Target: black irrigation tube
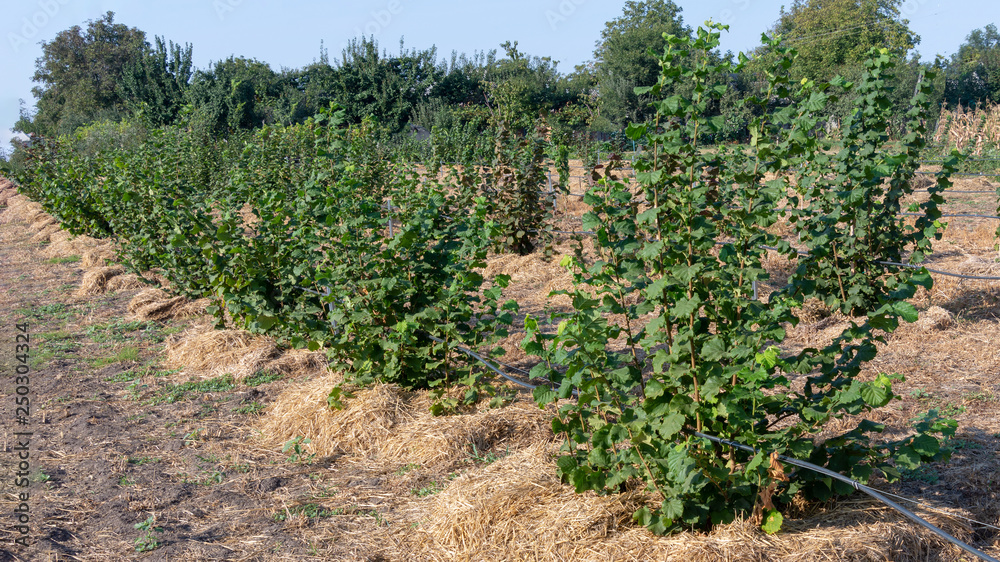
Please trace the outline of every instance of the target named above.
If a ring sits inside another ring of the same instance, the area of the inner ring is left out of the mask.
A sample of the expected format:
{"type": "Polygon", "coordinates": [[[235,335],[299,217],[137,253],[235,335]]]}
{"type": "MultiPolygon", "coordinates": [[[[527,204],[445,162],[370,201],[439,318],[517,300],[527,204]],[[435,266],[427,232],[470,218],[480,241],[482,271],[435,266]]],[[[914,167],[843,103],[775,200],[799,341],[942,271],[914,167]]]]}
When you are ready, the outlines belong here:
{"type": "MultiPolygon", "coordinates": [[[[512,382],[521,386],[532,390],[536,388],[536,385],[529,384],[514,378],[501,371],[486,360],[479,354],[469,349],[459,346],[454,346],[455,349],[475,359],[492,371],[498,374],[504,378],[512,382]]],[[[444,340],[428,334],[426,334],[430,340],[448,345],[448,343],[444,340]]]]}
{"type": "MultiPolygon", "coordinates": [[[[996,559],[947,533],[875,490],[857,481],[825,468],[800,460],[782,455],[778,455],[779,459],[789,464],[812,471],[851,485],[857,490],[865,493],[894,509],[909,519],[927,529],[947,541],[978,557],[987,562],[1000,562],[996,559]]],[[[701,432],[691,432],[694,436],[707,439],[713,442],[726,445],[756,454],[760,452],[750,446],[708,435],[701,432]]]]}
{"type": "MultiPolygon", "coordinates": [[[[943,218],[955,217],[970,218],[978,218],[1000,220],[1000,216],[992,215],[966,214],[962,214],[959,213],[955,214],[941,214],[940,216],[943,218]]],[[[920,213],[903,212],[898,215],[907,216],[925,216],[924,214],[920,213]]]]}
{"type": "MultiPolygon", "coordinates": [[[[812,471],[849,484],[857,490],[870,496],[894,509],[912,521],[932,532],[940,537],[987,562],[1000,562],[996,559],[940,529],[887,497],[881,493],[857,481],[825,468],[817,465],[782,455],[778,455],[779,459],[789,464],[812,471]]],[[[459,346],[453,348],[475,359],[492,371],[506,379],[528,389],[534,389],[538,386],[515,379],[502,372],[479,354],[473,351],[459,346]]],[[[760,452],[750,446],[716,437],[699,432],[691,432],[694,436],[710,440],[717,443],[734,447],[755,454],[760,452]]],[[[427,334],[434,341],[447,344],[444,340],[427,334]]],[[[496,363],[515,370],[524,371],[498,362],[496,363]]],[[[916,503],[920,502],[906,498],[901,498],[916,503]]]]}
{"type": "MultiPolygon", "coordinates": [[[[949,176],[952,177],[1000,177],[1000,174],[969,173],[956,173],[949,176]]],[[[935,175],[941,172],[920,171],[916,171],[915,174],[926,175],[935,175]]]]}
{"type": "MultiPolygon", "coordinates": [[[[971,280],[1000,281],[1000,276],[980,276],[959,274],[930,268],[922,265],[910,264],[905,264],[896,262],[884,261],[874,261],[881,265],[894,266],[912,269],[919,269],[924,268],[929,272],[952,277],[971,280]]],[[[759,248],[776,251],[783,251],[776,247],[760,245],[759,248]]],[[[798,255],[809,255],[809,252],[801,250],[795,250],[798,255]]]]}

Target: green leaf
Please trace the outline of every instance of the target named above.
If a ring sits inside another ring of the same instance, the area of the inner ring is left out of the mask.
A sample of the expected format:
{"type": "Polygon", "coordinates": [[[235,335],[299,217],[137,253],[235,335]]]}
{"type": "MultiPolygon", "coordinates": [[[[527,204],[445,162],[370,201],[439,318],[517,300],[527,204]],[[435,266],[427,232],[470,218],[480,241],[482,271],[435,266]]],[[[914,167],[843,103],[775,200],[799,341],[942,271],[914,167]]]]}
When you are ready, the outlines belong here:
{"type": "Polygon", "coordinates": [[[540,385],[535,388],[532,393],[534,399],[537,404],[542,405],[548,404],[554,402],[557,398],[557,392],[544,385],[540,385]]]}
{"type": "Polygon", "coordinates": [[[893,309],[895,313],[903,318],[907,322],[911,323],[917,321],[918,317],[918,312],[914,305],[905,301],[900,301],[893,304],[893,309]]]}
{"type": "Polygon", "coordinates": [[[768,510],[768,511],[763,521],[761,528],[766,534],[774,534],[780,531],[783,523],[783,516],[776,509],[768,510]]]}
{"type": "Polygon", "coordinates": [[[672,413],[663,417],[653,424],[654,428],[664,440],[669,440],[679,433],[683,427],[686,419],[682,414],[676,413],[672,413]]]}
{"type": "Polygon", "coordinates": [[[891,393],[888,388],[872,383],[868,383],[861,386],[860,394],[865,403],[872,407],[879,408],[888,404],[891,399],[891,393]]]}
{"type": "Polygon", "coordinates": [[[940,443],[937,438],[926,434],[920,434],[914,437],[910,445],[918,454],[925,458],[932,459],[940,452],[940,443]]]}

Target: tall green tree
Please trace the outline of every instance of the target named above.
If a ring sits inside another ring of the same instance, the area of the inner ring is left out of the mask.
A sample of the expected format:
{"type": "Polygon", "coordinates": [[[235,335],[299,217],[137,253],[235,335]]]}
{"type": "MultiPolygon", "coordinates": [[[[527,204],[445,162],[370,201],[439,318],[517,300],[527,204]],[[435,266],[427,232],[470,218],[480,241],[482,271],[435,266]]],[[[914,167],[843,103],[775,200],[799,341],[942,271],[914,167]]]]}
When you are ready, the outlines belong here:
{"type": "Polygon", "coordinates": [[[948,102],[953,105],[960,104],[973,105],[979,102],[1000,103],[1000,34],[995,24],[991,23],[983,28],[972,31],[952,58],[948,66],[946,91],[945,96],[948,102]]]}
{"type": "Polygon", "coordinates": [[[187,98],[193,109],[192,121],[197,129],[216,135],[224,135],[240,129],[250,129],[274,122],[273,106],[281,91],[277,74],[265,63],[256,60],[239,57],[230,57],[194,74],[187,98]]]}
{"type": "Polygon", "coordinates": [[[120,83],[121,93],[128,108],[134,113],[142,112],[152,124],[159,126],[173,122],[177,117],[185,102],[186,93],[193,75],[192,53],[193,49],[191,44],[182,46],[171,41],[167,45],[163,38],[156,36],[155,46],[145,45],[143,55],[125,67],[120,83]]]}
{"type": "Polygon", "coordinates": [[[32,80],[39,84],[31,90],[37,101],[37,111],[33,116],[25,115],[15,124],[15,130],[49,136],[74,131],[77,127],[102,119],[118,119],[124,114],[126,104],[119,86],[126,68],[142,58],[145,45],[145,35],[142,31],[114,22],[114,13],[109,11],[100,19],[89,21],[85,31],[78,25],[57,34],[52,41],[42,42],[42,56],[36,60],[36,70],[32,80]]]}
{"type": "Polygon", "coordinates": [[[402,129],[421,100],[431,95],[440,76],[436,63],[436,49],[405,51],[402,46],[398,57],[379,51],[378,43],[374,39],[363,38],[351,40],[345,49],[328,86],[333,90],[328,94],[343,107],[349,120],[358,124],[367,116],[372,116],[385,127],[397,131],[402,129]]]}
{"type": "MultiPolygon", "coordinates": [[[[781,35],[787,45],[795,48],[800,54],[790,70],[793,79],[826,80],[839,73],[843,75],[859,74],[871,48],[884,48],[900,59],[905,59],[907,53],[919,43],[920,38],[908,28],[909,21],[901,17],[900,8],[904,0],[795,0],[788,12],[782,7],[779,18],[770,33],[781,35]]],[[[757,70],[774,65],[777,55],[773,49],[765,47],[758,50],[755,62],[750,68],[757,70]]]]}
{"type": "Polygon", "coordinates": [[[690,38],[692,31],[684,23],[680,7],[670,0],[627,0],[622,15],[606,24],[594,54],[597,70],[597,79],[600,101],[599,106],[603,116],[618,126],[627,125],[629,121],[641,121],[651,114],[649,99],[634,94],[634,88],[648,86],[656,83],[660,70],[657,57],[662,54],[665,44],[663,33],[690,38]]]}

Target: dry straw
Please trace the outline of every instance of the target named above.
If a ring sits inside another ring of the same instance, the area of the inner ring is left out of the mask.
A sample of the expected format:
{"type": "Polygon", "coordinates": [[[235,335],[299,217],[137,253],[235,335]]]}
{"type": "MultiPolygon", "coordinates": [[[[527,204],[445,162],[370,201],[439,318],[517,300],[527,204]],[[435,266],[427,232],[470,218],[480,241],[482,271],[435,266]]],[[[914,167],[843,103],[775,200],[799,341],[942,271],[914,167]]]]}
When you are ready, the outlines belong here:
{"type": "Polygon", "coordinates": [[[745,520],[718,526],[709,533],[685,532],[660,538],[631,522],[632,513],[650,499],[637,490],[602,497],[592,493],[575,494],[572,488],[559,482],[551,443],[541,441],[478,471],[471,472],[453,481],[444,491],[423,503],[409,516],[419,523],[418,531],[399,537],[405,546],[433,560],[672,560],[680,561],[759,560],[801,561],[824,560],[924,560],[943,551],[946,559],[959,559],[937,537],[921,531],[875,502],[866,500],[848,500],[785,520],[782,532],[772,536],[763,534],[757,526],[745,520]]]}
{"type": "Polygon", "coordinates": [[[25,222],[30,224],[40,215],[44,213],[41,205],[19,194],[7,198],[6,202],[7,206],[0,216],[0,223],[25,222]]]}
{"type": "Polygon", "coordinates": [[[278,357],[279,353],[275,342],[272,338],[253,335],[243,330],[215,330],[210,326],[199,325],[185,332],[177,339],[168,342],[166,363],[169,368],[182,368],[185,374],[199,378],[212,378],[231,373],[238,382],[261,370],[269,362],[278,357]]]}
{"type": "MultiPolygon", "coordinates": [[[[104,257],[107,262],[116,256],[116,245],[110,242],[98,240],[88,236],[73,236],[61,230],[50,234],[50,244],[42,249],[39,253],[45,258],[59,258],[73,256],[82,256],[89,252],[104,257]]],[[[93,261],[89,263],[96,265],[93,261]]],[[[85,269],[90,268],[85,265],[85,269]]]]}
{"type": "Polygon", "coordinates": [[[348,400],[343,410],[331,410],[327,404],[327,398],[332,388],[344,380],[340,373],[331,373],[326,376],[288,386],[268,409],[258,425],[265,444],[275,447],[297,437],[307,437],[311,442],[303,446],[310,452],[323,457],[346,451],[358,456],[374,456],[388,438],[396,425],[412,414],[406,407],[406,395],[396,387],[379,384],[359,391],[354,398],[348,400]]]}
{"type": "Polygon", "coordinates": [[[146,288],[149,285],[139,276],[135,274],[126,274],[113,277],[105,283],[105,291],[113,293],[115,292],[140,289],[146,288]]]}
{"type": "Polygon", "coordinates": [[[117,265],[90,270],[85,273],[80,287],[77,292],[77,296],[83,296],[103,294],[108,290],[108,284],[111,279],[117,276],[123,275],[127,272],[124,267],[117,265]]]}
{"type": "Polygon", "coordinates": [[[6,207],[10,199],[18,195],[17,190],[10,188],[6,188],[4,189],[0,189],[0,206],[6,207]]]}
{"type": "Polygon", "coordinates": [[[518,450],[542,438],[550,439],[549,415],[530,403],[516,403],[506,407],[493,409],[485,408],[467,415],[433,416],[430,411],[431,400],[427,391],[404,391],[393,385],[380,384],[358,391],[354,397],[346,400],[344,410],[329,409],[327,398],[332,388],[343,380],[339,373],[292,385],[281,394],[262,419],[259,427],[266,442],[274,447],[300,436],[310,438],[309,450],[321,456],[343,453],[394,464],[416,463],[426,467],[451,466],[477,452],[518,450]]]}
{"type": "MultiPolygon", "coordinates": [[[[182,319],[194,317],[205,314],[209,299],[201,299],[193,301],[180,296],[172,296],[163,290],[156,288],[149,288],[140,292],[128,303],[128,311],[140,320],[164,321],[170,319],[182,319]]],[[[152,283],[159,283],[158,276],[147,271],[143,276],[152,283]]]]}

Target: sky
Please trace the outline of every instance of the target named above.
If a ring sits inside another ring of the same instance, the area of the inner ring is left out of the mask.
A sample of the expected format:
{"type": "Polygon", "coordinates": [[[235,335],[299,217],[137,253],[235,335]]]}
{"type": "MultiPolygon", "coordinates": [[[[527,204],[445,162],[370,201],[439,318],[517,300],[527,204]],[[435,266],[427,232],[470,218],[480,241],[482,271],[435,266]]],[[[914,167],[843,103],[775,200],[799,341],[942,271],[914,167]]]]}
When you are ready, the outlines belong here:
{"type": "MultiPolygon", "coordinates": [[[[605,23],[620,15],[626,0],[377,0],[373,1],[263,0],[172,0],[168,2],[145,2],[118,0],[3,0],[4,19],[0,20],[0,146],[9,148],[10,128],[19,117],[20,100],[33,110],[32,81],[36,61],[41,55],[41,41],[51,41],[58,32],[114,12],[116,22],[143,30],[151,43],[155,35],[179,43],[192,43],[195,67],[207,68],[210,63],[236,55],[264,61],[274,69],[303,67],[319,59],[321,40],[333,59],[338,57],[350,37],[373,36],[382,47],[397,53],[401,37],[407,49],[437,47],[440,59],[455,51],[468,53],[499,48],[504,41],[517,41],[519,50],[534,56],[547,56],[559,62],[558,69],[566,74],[591,57],[605,23]]],[[[921,40],[916,50],[924,60],[954,53],[972,30],[1000,21],[1000,9],[995,0],[904,0],[901,11],[921,40]]],[[[760,35],[774,24],[782,7],[793,0],[675,0],[687,25],[695,26],[709,19],[731,26],[722,37],[721,51],[749,51],[759,44],[760,35]]]]}

